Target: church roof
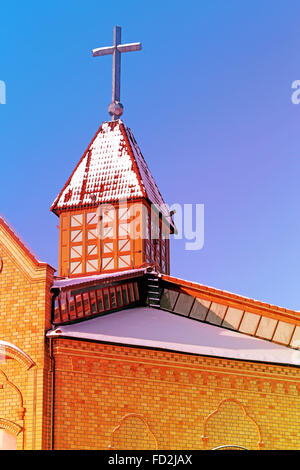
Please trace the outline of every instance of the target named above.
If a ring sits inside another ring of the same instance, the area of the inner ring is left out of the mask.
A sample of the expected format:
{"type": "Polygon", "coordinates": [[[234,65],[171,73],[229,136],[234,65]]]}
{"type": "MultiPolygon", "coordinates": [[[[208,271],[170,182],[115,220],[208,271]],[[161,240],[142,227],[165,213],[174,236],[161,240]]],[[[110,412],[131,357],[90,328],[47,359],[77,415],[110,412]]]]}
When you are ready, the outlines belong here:
{"type": "Polygon", "coordinates": [[[186,280],[169,275],[163,274],[160,276],[165,281],[175,285],[191,293],[193,292],[197,297],[208,298],[216,302],[220,302],[228,306],[245,309],[262,314],[266,314],[271,317],[278,319],[287,319],[293,322],[300,320],[300,313],[297,311],[265,302],[244,296],[231,292],[202,284],[186,280]]]}
{"type": "MultiPolygon", "coordinates": [[[[154,273],[149,266],[139,269],[99,275],[86,278],[70,279],[57,279],[53,286],[60,291],[59,295],[65,304],[68,296],[67,308],[62,312],[58,305],[54,324],[63,324],[70,321],[85,321],[90,317],[103,314],[102,304],[95,304],[92,310],[88,306],[83,310],[79,309],[74,318],[74,295],[83,295],[87,291],[91,292],[103,287],[111,286],[114,293],[115,286],[123,282],[138,281],[140,294],[139,303],[144,306],[148,302],[151,307],[159,308],[171,312],[174,316],[181,315],[190,319],[228,329],[295,349],[300,349],[300,321],[299,312],[245,297],[201,284],[187,281],[163,274],[154,273]]],[[[111,311],[129,306],[121,301],[113,307],[107,307],[105,311],[111,311]]]]}
{"type": "Polygon", "coordinates": [[[83,207],[94,207],[101,203],[111,203],[128,199],[146,198],[151,203],[157,205],[164,216],[169,218],[169,212],[148,167],[146,162],[131,131],[122,121],[105,122],[102,124],[62,190],[53,203],[51,210],[56,213],[62,210],[83,207]]]}
{"type": "Polygon", "coordinates": [[[91,286],[100,282],[103,283],[111,283],[115,281],[120,281],[126,279],[130,279],[141,276],[146,272],[146,268],[139,268],[123,271],[119,271],[108,273],[89,276],[85,276],[76,278],[55,278],[52,288],[61,289],[75,287],[91,286]]]}
{"type": "Polygon", "coordinates": [[[113,313],[103,316],[68,325],[61,325],[47,333],[47,337],[64,337],[95,341],[162,349],[193,354],[259,362],[299,365],[300,361],[300,352],[286,347],[240,333],[179,316],[163,310],[146,307],[137,307],[113,313]]]}

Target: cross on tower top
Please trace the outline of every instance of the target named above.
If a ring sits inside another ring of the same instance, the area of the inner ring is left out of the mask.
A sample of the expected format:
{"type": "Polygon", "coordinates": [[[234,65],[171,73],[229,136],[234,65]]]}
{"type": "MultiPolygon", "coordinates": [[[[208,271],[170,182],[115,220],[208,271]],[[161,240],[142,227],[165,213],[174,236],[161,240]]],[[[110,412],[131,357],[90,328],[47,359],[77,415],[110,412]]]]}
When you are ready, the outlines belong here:
{"type": "Polygon", "coordinates": [[[112,120],[118,120],[123,113],[123,106],[120,102],[120,86],[121,64],[121,53],[134,51],[141,50],[142,47],[140,42],[127,44],[121,44],[121,26],[114,26],[114,41],[113,46],[99,48],[97,49],[93,49],[92,52],[93,57],[107,55],[113,55],[112,82],[112,101],[108,108],[108,111],[111,116],[112,120]]]}

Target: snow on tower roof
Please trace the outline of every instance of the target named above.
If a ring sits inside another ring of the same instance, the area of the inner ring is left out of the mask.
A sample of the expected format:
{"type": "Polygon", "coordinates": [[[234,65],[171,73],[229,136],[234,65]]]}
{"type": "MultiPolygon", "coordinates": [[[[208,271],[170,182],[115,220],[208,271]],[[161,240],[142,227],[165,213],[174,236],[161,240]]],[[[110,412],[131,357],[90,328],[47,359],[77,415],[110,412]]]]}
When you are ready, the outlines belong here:
{"type": "Polygon", "coordinates": [[[173,226],[168,210],[141,152],[130,129],[126,127],[122,121],[104,122],[101,126],[64,187],[55,200],[51,208],[55,214],[62,210],[83,207],[94,207],[102,203],[110,203],[128,199],[146,198],[151,203],[159,206],[161,212],[173,226]]]}

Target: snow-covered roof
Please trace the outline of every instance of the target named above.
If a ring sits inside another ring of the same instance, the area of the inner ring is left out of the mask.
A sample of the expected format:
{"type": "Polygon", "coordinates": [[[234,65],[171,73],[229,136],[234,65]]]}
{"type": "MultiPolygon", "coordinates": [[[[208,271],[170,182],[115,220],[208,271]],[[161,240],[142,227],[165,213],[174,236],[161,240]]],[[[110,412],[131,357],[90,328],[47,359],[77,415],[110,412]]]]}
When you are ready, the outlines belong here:
{"type": "Polygon", "coordinates": [[[34,364],[33,360],[28,356],[25,352],[15,345],[9,342],[2,340],[0,340],[0,364],[2,360],[1,358],[2,356],[5,357],[6,355],[6,349],[9,348],[17,352],[28,361],[28,363],[34,364]]]}
{"type": "Polygon", "coordinates": [[[53,283],[52,288],[62,289],[66,287],[70,287],[89,284],[93,284],[101,282],[107,282],[135,277],[142,275],[146,272],[146,268],[138,268],[136,269],[109,273],[90,276],[86,276],[75,278],[56,278],[53,283]]]}
{"type": "Polygon", "coordinates": [[[253,361],[258,362],[287,364],[300,366],[300,351],[296,351],[289,348],[222,328],[175,315],[166,311],[144,307],[138,307],[109,314],[75,324],[61,325],[47,333],[47,337],[57,337],[61,336],[73,338],[120,344],[163,349],[200,355],[253,361]]]}
{"type": "Polygon", "coordinates": [[[56,213],[61,210],[89,206],[94,207],[101,203],[109,203],[138,198],[145,198],[157,206],[165,217],[169,217],[169,212],[131,131],[122,121],[104,122],[101,126],[64,187],[52,205],[51,210],[56,213]]]}

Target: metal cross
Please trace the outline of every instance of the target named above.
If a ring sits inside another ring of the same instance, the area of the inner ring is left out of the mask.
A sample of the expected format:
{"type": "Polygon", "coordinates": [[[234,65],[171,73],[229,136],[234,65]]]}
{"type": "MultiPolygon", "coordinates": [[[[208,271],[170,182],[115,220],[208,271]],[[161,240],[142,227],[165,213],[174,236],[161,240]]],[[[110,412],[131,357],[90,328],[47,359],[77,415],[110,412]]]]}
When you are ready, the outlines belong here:
{"type": "Polygon", "coordinates": [[[100,48],[92,50],[93,57],[113,54],[112,82],[112,103],[109,105],[108,110],[111,116],[112,120],[118,120],[123,113],[123,106],[120,102],[120,86],[121,64],[121,53],[141,50],[142,47],[140,42],[136,43],[125,44],[121,44],[121,26],[114,26],[114,41],[113,46],[105,47],[100,48]]]}

